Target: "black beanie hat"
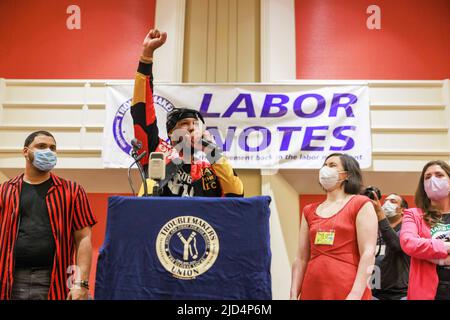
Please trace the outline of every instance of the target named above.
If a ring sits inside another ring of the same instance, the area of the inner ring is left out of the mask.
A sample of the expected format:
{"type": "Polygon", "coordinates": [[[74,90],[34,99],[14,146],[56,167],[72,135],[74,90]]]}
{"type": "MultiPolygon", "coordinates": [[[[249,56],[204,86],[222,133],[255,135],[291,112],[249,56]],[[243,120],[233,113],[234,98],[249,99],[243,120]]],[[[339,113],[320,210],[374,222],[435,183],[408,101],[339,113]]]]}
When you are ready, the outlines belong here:
{"type": "Polygon", "coordinates": [[[188,118],[192,118],[203,121],[202,122],[202,123],[206,123],[205,122],[202,115],[199,111],[193,109],[183,108],[173,108],[167,115],[166,125],[167,133],[169,134],[175,127],[177,122],[183,119],[188,118]]]}

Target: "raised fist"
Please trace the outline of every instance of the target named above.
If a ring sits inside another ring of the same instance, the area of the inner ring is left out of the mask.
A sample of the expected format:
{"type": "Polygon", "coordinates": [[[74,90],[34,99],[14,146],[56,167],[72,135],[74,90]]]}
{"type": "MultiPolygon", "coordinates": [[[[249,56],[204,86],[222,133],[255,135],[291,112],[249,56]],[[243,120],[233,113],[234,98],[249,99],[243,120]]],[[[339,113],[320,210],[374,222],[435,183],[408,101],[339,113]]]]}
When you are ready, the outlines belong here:
{"type": "Polygon", "coordinates": [[[165,32],[160,32],[160,31],[156,29],[151,29],[145,38],[143,42],[143,52],[142,56],[150,58],[153,57],[153,52],[164,44],[167,38],[167,33],[165,32]]]}

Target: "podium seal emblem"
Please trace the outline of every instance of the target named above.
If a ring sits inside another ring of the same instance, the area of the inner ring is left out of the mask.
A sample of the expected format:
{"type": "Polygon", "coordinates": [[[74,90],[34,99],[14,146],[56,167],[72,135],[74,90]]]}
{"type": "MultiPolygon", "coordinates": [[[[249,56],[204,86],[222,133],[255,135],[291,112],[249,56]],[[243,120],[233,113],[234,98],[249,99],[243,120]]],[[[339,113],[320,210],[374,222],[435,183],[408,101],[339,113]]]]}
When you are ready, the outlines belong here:
{"type": "Polygon", "coordinates": [[[184,280],[192,280],[204,273],[214,265],[219,253],[219,240],[216,232],[209,223],[200,218],[192,216],[180,216],[171,220],[164,225],[159,232],[156,241],[156,252],[159,260],[163,267],[175,277],[184,280]]]}

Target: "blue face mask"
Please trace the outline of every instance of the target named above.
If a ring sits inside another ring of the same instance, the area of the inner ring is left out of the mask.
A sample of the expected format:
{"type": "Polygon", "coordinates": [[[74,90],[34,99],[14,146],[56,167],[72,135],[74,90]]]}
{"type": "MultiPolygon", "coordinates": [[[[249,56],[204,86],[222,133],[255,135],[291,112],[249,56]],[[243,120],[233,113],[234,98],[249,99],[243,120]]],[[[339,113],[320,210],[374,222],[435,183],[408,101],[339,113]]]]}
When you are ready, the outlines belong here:
{"type": "Polygon", "coordinates": [[[33,152],[34,154],[33,165],[38,169],[45,172],[51,171],[55,166],[57,162],[57,158],[56,153],[52,151],[49,149],[46,149],[42,150],[38,150],[33,152]]]}

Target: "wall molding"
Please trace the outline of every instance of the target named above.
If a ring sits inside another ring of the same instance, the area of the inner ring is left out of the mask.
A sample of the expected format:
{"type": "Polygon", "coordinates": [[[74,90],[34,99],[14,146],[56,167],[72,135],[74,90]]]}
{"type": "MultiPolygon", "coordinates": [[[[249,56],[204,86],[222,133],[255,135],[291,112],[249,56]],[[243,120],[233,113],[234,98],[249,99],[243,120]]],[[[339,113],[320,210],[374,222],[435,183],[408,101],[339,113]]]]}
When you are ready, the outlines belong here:
{"type": "Polygon", "coordinates": [[[295,0],[261,0],[261,82],[272,82],[296,79],[296,49],[295,26],[295,0]]]}
{"type": "Polygon", "coordinates": [[[186,0],[157,0],[156,5],[155,24],[155,28],[168,33],[167,43],[155,52],[155,58],[154,71],[155,77],[161,82],[168,82],[177,83],[182,82],[183,66],[184,35],[185,21],[185,14],[186,0]]]}

